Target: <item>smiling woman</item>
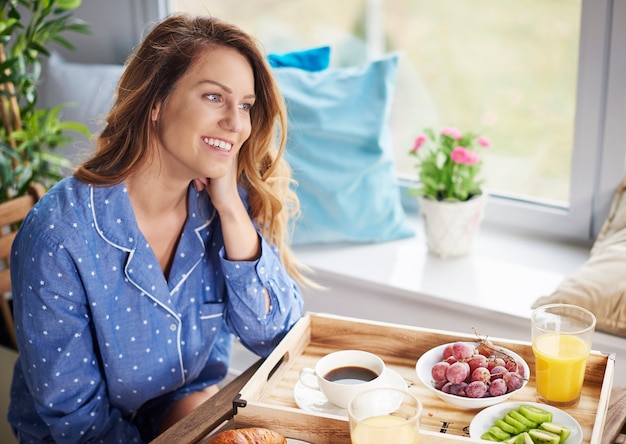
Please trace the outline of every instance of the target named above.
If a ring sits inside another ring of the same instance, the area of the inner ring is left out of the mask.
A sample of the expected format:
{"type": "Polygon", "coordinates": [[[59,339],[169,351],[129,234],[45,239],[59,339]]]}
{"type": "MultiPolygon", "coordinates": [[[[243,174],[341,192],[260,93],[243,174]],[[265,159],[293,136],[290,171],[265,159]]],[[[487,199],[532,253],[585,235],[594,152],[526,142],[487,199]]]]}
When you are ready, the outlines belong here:
{"type": "Polygon", "coordinates": [[[14,374],[8,418],[21,442],[148,442],[214,394],[227,373],[234,337],[258,356],[267,356],[302,314],[302,298],[298,282],[306,283],[286,243],[289,219],[298,208],[298,200],[289,188],[290,174],[282,155],[285,140],[274,136],[277,121],[284,131],[285,110],[264,57],[252,39],[238,28],[215,18],[173,15],[156,24],[128,60],[104,128],[97,139],[96,152],[71,175],[50,189],[24,220],[13,245],[11,268],[17,340],[20,352],[14,374]]]}

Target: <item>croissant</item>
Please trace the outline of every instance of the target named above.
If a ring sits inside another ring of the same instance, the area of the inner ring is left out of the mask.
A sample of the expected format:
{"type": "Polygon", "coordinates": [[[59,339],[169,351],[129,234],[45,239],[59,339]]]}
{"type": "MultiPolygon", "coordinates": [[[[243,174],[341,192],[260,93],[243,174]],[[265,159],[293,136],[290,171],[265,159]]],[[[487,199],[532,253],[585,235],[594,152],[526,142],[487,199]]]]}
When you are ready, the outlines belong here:
{"type": "Polygon", "coordinates": [[[265,428],[257,427],[251,427],[249,428],[231,429],[222,431],[210,438],[207,444],[286,444],[286,440],[284,436],[274,431],[265,428]]]}

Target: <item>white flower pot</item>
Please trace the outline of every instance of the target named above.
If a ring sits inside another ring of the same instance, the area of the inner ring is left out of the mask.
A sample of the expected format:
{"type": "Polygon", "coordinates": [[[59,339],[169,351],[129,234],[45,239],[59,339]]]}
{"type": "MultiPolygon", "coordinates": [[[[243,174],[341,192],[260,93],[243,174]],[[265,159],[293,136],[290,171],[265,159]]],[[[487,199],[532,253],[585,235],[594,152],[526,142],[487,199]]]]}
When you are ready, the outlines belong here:
{"type": "Polygon", "coordinates": [[[432,253],[443,258],[467,255],[472,249],[475,235],[477,234],[484,215],[484,211],[488,196],[484,193],[473,197],[469,200],[464,202],[442,202],[419,196],[420,211],[424,218],[424,225],[428,249],[432,253]]]}

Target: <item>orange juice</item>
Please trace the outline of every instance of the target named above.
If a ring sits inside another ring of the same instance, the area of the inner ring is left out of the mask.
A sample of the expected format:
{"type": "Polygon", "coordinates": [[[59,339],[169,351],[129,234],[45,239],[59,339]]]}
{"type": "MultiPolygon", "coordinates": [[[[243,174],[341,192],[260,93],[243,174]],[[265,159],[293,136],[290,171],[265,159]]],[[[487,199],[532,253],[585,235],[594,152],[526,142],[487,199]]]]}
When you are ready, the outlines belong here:
{"type": "Polygon", "coordinates": [[[545,334],[534,339],[533,350],[536,362],[536,388],[538,395],[548,402],[565,405],[577,402],[580,396],[584,378],[586,363],[589,353],[587,346],[581,339],[575,336],[556,334],[545,334]]]}
{"type": "Polygon", "coordinates": [[[389,416],[377,416],[364,419],[356,425],[351,433],[351,438],[352,444],[418,444],[418,436],[415,424],[410,422],[401,417],[389,416]]]}

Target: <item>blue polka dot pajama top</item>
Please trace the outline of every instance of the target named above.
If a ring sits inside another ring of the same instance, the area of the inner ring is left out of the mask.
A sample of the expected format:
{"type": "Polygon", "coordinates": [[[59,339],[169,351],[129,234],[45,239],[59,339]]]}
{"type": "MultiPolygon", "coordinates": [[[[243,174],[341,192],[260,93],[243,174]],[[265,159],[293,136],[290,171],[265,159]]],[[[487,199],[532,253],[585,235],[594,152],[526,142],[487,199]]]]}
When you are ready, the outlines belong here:
{"type": "Polygon", "coordinates": [[[19,350],[12,386],[9,421],[22,442],[80,442],[129,443],[150,440],[171,403],[190,393],[221,381],[227,373],[234,335],[259,356],[266,356],[302,314],[301,292],[282,266],[277,250],[261,238],[261,258],[252,262],[233,262],[226,260],[219,218],[207,194],[189,187],[188,214],[167,281],[158,261],[138,227],[124,184],[111,187],[91,187],[70,176],[54,186],[37,204],[23,224],[13,245],[11,264],[14,304],[19,350]],[[269,293],[271,309],[267,315],[264,288],[269,293]]]}

